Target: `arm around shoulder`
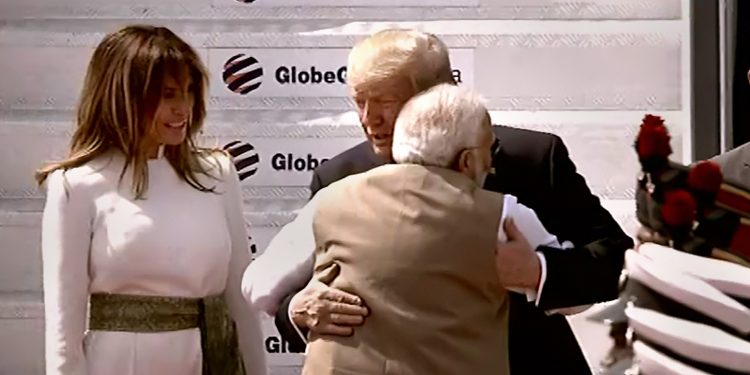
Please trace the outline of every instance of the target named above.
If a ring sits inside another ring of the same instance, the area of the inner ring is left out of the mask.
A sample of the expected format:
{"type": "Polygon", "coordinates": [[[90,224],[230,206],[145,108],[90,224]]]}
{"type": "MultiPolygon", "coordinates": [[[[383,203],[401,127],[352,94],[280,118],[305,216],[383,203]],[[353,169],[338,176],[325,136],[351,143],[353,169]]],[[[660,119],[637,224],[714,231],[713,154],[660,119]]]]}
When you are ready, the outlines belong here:
{"type": "Polygon", "coordinates": [[[275,324],[282,337],[288,341],[292,352],[302,352],[306,345],[304,338],[306,327],[296,327],[289,313],[291,299],[307,285],[311,278],[313,273],[315,242],[313,230],[313,221],[318,202],[325,195],[321,193],[314,196],[299,212],[296,218],[279,231],[270,242],[266,249],[246,271],[243,280],[243,292],[248,300],[256,307],[275,317],[275,324]]]}
{"type": "Polygon", "coordinates": [[[316,195],[299,210],[294,220],[283,227],[271,240],[265,250],[247,269],[243,278],[242,289],[247,300],[258,309],[272,315],[277,313],[284,297],[290,293],[299,290],[307,284],[312,276],[314,257],[315,241],[313,231],[313,221],[317,206],[323,194],[316,195]]]}
{"type": "Polygon", "coordinates": [[[274,318],[275,325],[281,336],[288,342],[290,351],[296,353],[304,352],[307,344],[306,337],[308,331],[307,327],[297,326],[291,316],[291,304],[293,299],[305,286],[310,280],[313,274],[314,252],[315,243],[312,229],[314,214],[318,202],[324,194],[317,193],[325,190],[319,174],[316,170],[310,183],[311,199],[301,211],[294,221],[286,226],[274,238],[266,251],[274,254],[286,251],[293,251],[299,254],[308,254],[304,256],[298,256],[296,262],[286,262],[287,266],[297,263],[293,268],[280,272],[286,275],[286,281],[280,279],[273,284],[280,286],[284,283],[284,287],[277,287],[274,299],[273,311],[268,311],[274,318]],[[281,234],[287,230],[291,233],[301,231],[303,235],[294,236],[287,240],[281,240],[288,236],[281,234]],[[300,240],[300,243],[293,243],[292,238],[300,240]],[[278,238],[279,245],[275,245],[278,238]],[[280,250],[282,247],[287,250],[280,250]]]}

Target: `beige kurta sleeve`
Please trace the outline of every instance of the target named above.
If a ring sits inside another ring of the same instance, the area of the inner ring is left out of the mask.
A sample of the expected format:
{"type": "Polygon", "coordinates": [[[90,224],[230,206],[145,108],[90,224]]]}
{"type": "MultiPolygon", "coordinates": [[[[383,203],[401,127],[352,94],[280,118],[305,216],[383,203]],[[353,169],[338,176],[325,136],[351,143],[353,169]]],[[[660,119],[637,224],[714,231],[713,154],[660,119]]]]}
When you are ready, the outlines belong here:
{"type": "Polygon", "coordinates": [[[42,222],[42,253],[45,320],[45,346],[46,374],[51,375],[73,374],[78,375],[86,374],[87,370],[83,346],[89,285],[88,265],[94,213],[92,197],[86,194],[85,186],[65,178],[63,171],[59,170],[51,174],[47,181],[47,193],[42,222]]]}
{"type": "Polygon", "coordinates": [[[224,201],[231,241],[232,252],[228,272],[226,289],[225,294],[229,310],[237,326],[240,347],[248,375],[266,375],[268,371],[264,349],[262,332],[260,322],[260,314],[246,303],[241,291],[242,276],[251,260],[247,233],[243,216],[243,205],[237,172],[229,157],[221,156],[220,160],[224,182],[224,201]]]}

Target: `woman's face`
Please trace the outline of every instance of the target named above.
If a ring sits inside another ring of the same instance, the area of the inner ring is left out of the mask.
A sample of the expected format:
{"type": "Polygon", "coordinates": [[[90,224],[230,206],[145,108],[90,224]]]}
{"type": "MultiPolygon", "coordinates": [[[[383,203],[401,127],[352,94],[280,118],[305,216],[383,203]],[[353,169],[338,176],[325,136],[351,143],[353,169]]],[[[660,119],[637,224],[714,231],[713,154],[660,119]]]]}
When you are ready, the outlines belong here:
{"type": "Polygon", "coordinates": [[[185,141],[187,134],[189,121],[193,110],[194,100],[193,94],[191,88],[192,84],[188,78],[179,83],[172,75],[167,75],[163,84],[160,101],[151,119],[148,119],[150,126],[147,137],[149,138],[147,151],[150,157],[154,157],[160,145],[178,145],[185,141]]]}

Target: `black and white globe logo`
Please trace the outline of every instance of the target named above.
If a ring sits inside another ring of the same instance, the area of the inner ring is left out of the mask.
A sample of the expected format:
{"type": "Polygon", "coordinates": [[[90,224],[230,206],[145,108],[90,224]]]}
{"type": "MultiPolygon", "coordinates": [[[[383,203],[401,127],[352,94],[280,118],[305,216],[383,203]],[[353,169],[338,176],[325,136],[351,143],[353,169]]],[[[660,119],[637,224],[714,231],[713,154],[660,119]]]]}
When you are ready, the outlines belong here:
{"type": "Polygon", "coordinates": [[[256,174],[257,173],[260,159],[258,154],[252,145],[246,142],[235,140],[223,146],[223,149],[227,151],[231,156],[234,164],[239,176],[240,182],[256,174]]]}
{"type": "Polygon", "coordinates": [[[247,56],[244,54],[237,54],[228,59],[224,65],[223,80],[229,89],[234,92],[239,94],[244,95],[256,90],[260,87],[262,82],[263,70],[258,60],[251,56],[247,56]]]}

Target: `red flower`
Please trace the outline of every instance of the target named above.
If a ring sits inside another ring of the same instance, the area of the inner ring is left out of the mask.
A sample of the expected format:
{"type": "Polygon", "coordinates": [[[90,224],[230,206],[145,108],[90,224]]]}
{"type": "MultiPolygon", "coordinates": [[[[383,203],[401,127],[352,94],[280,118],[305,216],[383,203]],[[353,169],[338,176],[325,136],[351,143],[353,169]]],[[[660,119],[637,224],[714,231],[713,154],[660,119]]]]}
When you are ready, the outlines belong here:
{"type": "Polygon", "coordinates": [[[652,115],[647,113],[642,121],[642,125],[647,126],[662,126],[664,125],[664,121],[661,117],[652,115]]]}
{"type": "Polygon", "coordinates": [[[661,208],[661,214],[662,218],[667,225],[674,228],[692,226],[696,217],[696,202],[693,196],[686,190],[679,189],[665,192],[665,200],[661,208]]]}
{"type": "Polygon", "coordinates": [[[717,193],[723,181],[723,175],[718,164],[710,161],[700,161],[692,166],[689,172],[687,180],[688,186],[692,189],[698,191],[710,193],[717,193]]]}
{"type": "Polygon", "coordinates": [[[667,129],[664,125],[664,121],[661,117],[648,114],[644,117],[636,142],[636,150],[640,160],[647,160],[653,158],[666,159],[672,152],[670,144],[670,136],[667,129]]]}

